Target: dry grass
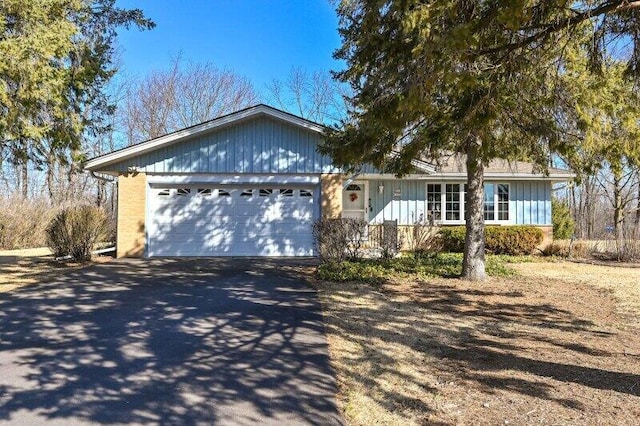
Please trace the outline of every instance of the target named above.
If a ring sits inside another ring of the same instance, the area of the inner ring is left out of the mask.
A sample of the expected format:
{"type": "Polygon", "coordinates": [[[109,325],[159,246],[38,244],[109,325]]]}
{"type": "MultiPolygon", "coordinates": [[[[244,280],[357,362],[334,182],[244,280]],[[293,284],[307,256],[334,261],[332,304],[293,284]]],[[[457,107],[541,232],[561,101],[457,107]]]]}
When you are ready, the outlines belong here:
{"type": "Polygon", "coordinates": [[[562,262],[515,264],[522,275],[515,278],[495,278],[485,283],[470,283],[454,279],[404,280],[377,287],[363,284],[317,283],[326,321],[332,360],[339,379],[339,404],[349,424],[617,424],[637,424],[640,413],[640,338],[638,334],[640,269],[610,268],[562,262]]]}
{"type": "Polygon", "coordinates": [[[571,283],[585,284],[594,287],[604,289],[611,292],[616,299],[618,312],[630,318],[631,323],[640,316],[640,264],[636,265],[631,264],[626,266],[620,264],[614,266],[580,263],[564,262],[555,267],[531,263],[527,264],[523,263],[511,265],[518,272],[526,276],[543,280],[551,279],[571,283]]]}
{"type": "MultiPolygon", "coordinates": [[[[49,248],[37,248],[33,249],[11,250],[0,251],[0,293],[11,291],[24,286],[48,280],[53,279],[66,271],[70,268],[79,268],[87,265],[70,262],[58,262],[53,259],[49,248]]],[[[103,263],[111,258],[105,257],[96,257],[92,262],[103,263]]]]}

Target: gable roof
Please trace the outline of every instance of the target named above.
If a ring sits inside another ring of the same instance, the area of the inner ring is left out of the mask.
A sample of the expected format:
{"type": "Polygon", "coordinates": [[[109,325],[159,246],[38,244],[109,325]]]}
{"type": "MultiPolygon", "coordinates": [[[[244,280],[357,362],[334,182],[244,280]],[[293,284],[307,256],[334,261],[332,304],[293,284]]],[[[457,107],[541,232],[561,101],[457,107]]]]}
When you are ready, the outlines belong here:
{"type": "Polygon", "coordinates": [[[87,161],[84,168],[90,171],[96,171],[102,167],[127,159],[178,143],[186,138],[190,138],[207,133],[213,130],[236,124],[259,117],[269,117],[320,134],[327,128],[320,124],[263,104],[254,106],[238,111],[186,128],[152,139],[95,157],[87,161]]]}

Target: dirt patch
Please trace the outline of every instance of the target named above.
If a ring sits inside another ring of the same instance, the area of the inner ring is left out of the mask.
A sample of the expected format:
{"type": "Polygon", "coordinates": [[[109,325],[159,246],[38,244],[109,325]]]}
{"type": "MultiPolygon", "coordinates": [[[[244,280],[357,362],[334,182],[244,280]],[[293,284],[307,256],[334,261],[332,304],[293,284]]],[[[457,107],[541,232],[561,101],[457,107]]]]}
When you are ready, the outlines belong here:
{"type": "MultiPolygon", "coordinates": [[[[455,279],[413,280],[395,281],[381,287],[359,284],[317,283],[326,319],[331,355],[339,380],[339,404],[349,424],[636,424],[640,414],[640,339],[637,327],[639,314],[630,307],[640,301],[640,297],[621,310],[620,295],[610,288],[623,280],[611,277],[608,284],[602,279],[612,272],[564,262],[515,265],[522,275],[515,278],[494,278],[485,283],[470,283],[455,279]],[[597,272],[601,278],[589,278],[597,272]]],[[[625,275],[629,280],[626,292],[634,299],[633,277],[625,275]]]]}
{"type": "Polygon", "coordinates": [[[12,291],[23,286],[30,285],[55,279],[56,277],[72,268],[81,268],[96,263],[105,263],[113,258],[102,256],[97,256],[89,263],[82,264],[73,262],[63,262],[55,261],[50,254],[46,255],[41,250],[35,249],[31,249],[30,251],[20,250],[21,253],[15,254],[19,251],[4,252],[4,256],[0,251],[0,293],[12,291]]]}

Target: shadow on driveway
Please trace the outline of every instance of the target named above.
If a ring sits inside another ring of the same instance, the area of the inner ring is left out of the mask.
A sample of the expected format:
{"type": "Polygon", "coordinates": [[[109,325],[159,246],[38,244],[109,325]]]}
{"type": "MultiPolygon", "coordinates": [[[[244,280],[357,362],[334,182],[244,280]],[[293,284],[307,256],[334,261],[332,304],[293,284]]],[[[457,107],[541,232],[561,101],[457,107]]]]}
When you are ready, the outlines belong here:
{"type": "Polygon", "coordinates": [[[305,268],[311,261],[248,259],[205,259],[177,260],[164,259],[145,261],[132,260],[118,261],[70,272],[54,282],[32,286],[0,295],[0,423],[155,423],[166,424],[227,423],[242,424],[265,423],[340,424],[341,420],[335,406],[336,384],[329,362],[323,322],[315,291],[305,284],[305,268]]]}

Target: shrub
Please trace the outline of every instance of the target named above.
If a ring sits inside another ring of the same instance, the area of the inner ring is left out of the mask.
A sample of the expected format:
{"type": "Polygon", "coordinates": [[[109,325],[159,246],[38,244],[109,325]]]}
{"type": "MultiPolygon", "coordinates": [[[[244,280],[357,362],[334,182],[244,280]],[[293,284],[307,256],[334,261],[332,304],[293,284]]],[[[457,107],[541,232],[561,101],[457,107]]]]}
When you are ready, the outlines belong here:
{"type": "Polygon", "coordinates": [[[366,260],[357,262],[352,261],[332,262],[327,262],[320,265],[317,271],[317,277],[322,280],[338,282],[360,282],[372,284],[382,284],[386,279],[387,272],[383,266],[379,261],[366,260]]]}
{"type": "MultiPolygon", "coordinates": [[[[542,241],[544,237],[542,230],[533,226],[487,226],[485,229],[485,250],[490,253],[497,254],[503,254],[519,256],[533,253],[542,241]]],[[[444,227],[440,229],[440,235],[442,243],[444,249],[451,252],[462,252],[464,249],[466,231],[464,226],[458,226],[456,227],[444,227]]]]}
{"type": "Polygon", "coordinates": [[[573,236],[575,228],[575,222],[566,203],[559,201],[554,198],[552,201],[552,213],[553,235],[554,239],[568,239],[573,236]]]}
{"type": "MultiPolygon", "coordinates": [[[[460,276],[462,269],[462,255],[457,253],[434,253],[429,256],[418,258],[410,256],[388,259],[366,259],[359,261],[327,262],[320,265],[317,272],[317,278],[324,280],[338,282],[358,282],[372,284],[381,284],[387,281],[390,277],[405,274],[435,277],[443,277],[460,276]]],[[[492,276],[511,276],[515,274],[514,270],[507,266],[507,261],[504,257],[489,255],[486,263],[487,273],[492,276]]]]}
{"type": "Polygon", "coordinates": [[[361,219],[347,218],[330,219],[325,218],[315,221],[312,228],[315,244],[322,262],[332,261],[342,261],[347,258],[352,259],[358,259],[361,255],[361,246],[367,231],[367,222],[361,219]]]}
{"type": "Polygon", "coordinates": [[[640,260],[640,235],[632,230],[624,232],[622,238],[610,240],[603,240],[593,244],[593,255],[594,255],[602,259],[619,261],[624,262],[635,261],[640,260]]]}
{"type": "Polygon", "coordinates": [[[426,224],[415,224],[411,230],[411,235],[409,239],[409,250],[414,256],[423,257],[431,253],[442,251],[442,240],[437,227],[426,224]]]}
{"type": "Polygon", "coordinates": [[[453,227],[442,227],[439,232],[440,238],[443,246],[443,250],[451,252],[463,252],[465,243],[465,238],[466,232],[465,227],[461,226],[455,226],[453,227]]]}
{"type": "Polygon", "coordinates": [[[46,235],[45,231],[48,223],[55,213],[55,211],[48,203],[43,200],[25,200],[18,198],[5,198],[0,201],[0,249],[20,249],[46,246],[46,235]]]}
{"type": "Polygon", "coordinates": [[[91,252],[96,243],[104,239],[107,235],[107,218],[105,213],[101,209],[91,206],[85,205],[63,209],[53,218],[46,229],[47,237],[47,242],[55,257],[61,257],[70,256],[73,260],[80,261],[87,261],[91,259],[91,252]]]}
{"type": "Polygon", "coordinates": [[[551,256],[581,258],[588,257],[591,250],[589,244],[583,241],[578,240],[574,241],[566,240],[555,240],[541,251],[544,256],[551,256]]]}

